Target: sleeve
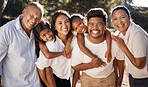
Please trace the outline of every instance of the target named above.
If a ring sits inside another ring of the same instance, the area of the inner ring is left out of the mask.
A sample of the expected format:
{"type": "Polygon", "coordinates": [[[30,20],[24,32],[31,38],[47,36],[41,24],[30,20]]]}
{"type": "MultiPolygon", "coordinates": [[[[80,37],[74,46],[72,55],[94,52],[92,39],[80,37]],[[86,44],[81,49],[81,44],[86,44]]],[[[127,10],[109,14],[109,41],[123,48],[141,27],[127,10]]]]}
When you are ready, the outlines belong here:
{"type": "Polygon", "coordinates": [[[124,53],[118,46],[115,42],[116,41],[112,41],[112,48],[114,52],[113,54],[115,55],[116,59],[120,60],[124,60],[125,53],[124,55],[124,53]]]}
{"type": "Polygon", "coordinates": [[[132,51],[134,52],[132,52],[135,58],[136,56],[137,58],[140,57],[146,57],[147,53],[148,41],[148,37],[143,33],[136,33],[134,37],[133,36],[132,45],[132,51]]]}
{"type": "Polygon", "coordinates": [[[40,50],[39,58],[38,58],[36,63],[35,61],[35,63],[38,69],[39,68],[40,70],[44,70],[43,69],[50,66],[51,64],[52,59],[46,59],[42,52],[40,50]]]}
{"type": "Polygon", "coordinates": [[[0,33],[1,31],[0,38],[0,76],[2,73],[2,61],[5,57],[8,51],[8,44],[6,36],[6,33],[4,31],[5,27],[0,27],[0,33]]]}

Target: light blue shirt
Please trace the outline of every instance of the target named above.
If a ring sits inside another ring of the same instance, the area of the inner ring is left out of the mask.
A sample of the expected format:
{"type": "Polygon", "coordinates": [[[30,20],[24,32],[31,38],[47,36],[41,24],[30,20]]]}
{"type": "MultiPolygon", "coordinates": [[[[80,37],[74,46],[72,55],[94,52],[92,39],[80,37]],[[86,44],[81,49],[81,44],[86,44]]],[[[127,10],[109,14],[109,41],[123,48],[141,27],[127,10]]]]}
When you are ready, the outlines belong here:
{"type": "Polygon", "coordinates": [[[31,31],[30,39],[28,36],[22,28],[19,19],[23,17],[21,16],[20,15],[17,19],[10,22],[1,27],[0,28],[0,71],[2,82],[1,82],[3,87],[37,87],[41,87],[40,81],[39,78],[35,64],[37,57],[36,59],[35,48],[35,44],[34,37],[31,31]]]}

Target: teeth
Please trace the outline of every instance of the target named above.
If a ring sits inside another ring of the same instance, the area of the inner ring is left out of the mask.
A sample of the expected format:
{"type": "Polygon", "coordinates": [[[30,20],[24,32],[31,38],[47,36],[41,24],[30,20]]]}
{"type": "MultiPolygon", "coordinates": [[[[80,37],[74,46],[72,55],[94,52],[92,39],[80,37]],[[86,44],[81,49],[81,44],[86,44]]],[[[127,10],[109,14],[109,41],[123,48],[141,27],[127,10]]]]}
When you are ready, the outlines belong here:
{"type": "Polygon", "coordinates": [[[91,31],[95,34],[99,33],[97,32],[99,31],[93,31],[95,30],[91,31]]]}
{"type": "Polygon", "coordinates": [[[85,29],[83,27],[82,31],[83,33],[85,29]]]}
{"type": "Polygon", "coordinates": [[[62,29],[65,31],[67,31],[67,29],[62,29]]]}
{"type": "Polygon", "coordinates": [[[118,25],[119,28],[123,28],[124,25],[118,25]]]}
{"type": "Polygon", "coordinates": [[[47,39],[50,40],[53,38],[51,37],[49,38],[47,39]]]}

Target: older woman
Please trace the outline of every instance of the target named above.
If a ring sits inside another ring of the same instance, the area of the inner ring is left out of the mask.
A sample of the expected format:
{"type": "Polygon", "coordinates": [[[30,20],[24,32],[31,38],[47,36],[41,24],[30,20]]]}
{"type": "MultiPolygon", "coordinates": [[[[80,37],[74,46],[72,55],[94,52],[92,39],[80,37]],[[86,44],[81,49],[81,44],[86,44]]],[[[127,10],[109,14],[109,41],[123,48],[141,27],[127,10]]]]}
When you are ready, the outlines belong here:
{"type": "Polygon", "coordinates": [[[113,38],[125,54],[125,58],[127,65],[127,69],[129,73],[129,82],[131,87],[148,87],[148,35],[140,26],[129,20],[131,19],[130,14],[128,10],[125,6],[118,6],[113,9],[112,14],[111,16],[113,25],[117,31],[115,34],[117,36],[113,36],[113,38]]]}

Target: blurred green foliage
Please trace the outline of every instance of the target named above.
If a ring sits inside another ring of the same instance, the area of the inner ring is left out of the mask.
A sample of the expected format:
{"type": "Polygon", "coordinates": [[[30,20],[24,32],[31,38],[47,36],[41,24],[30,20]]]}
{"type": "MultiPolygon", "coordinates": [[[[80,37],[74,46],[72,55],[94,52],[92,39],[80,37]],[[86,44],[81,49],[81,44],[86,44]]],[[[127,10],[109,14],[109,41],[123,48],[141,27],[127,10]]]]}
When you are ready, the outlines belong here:
{"type": "MultiPolygon", "coordinates": [[[[128,1],[128,3],[132,3],[132,0],[9,0],[5,10],[4,10],[2,22],[2,25],[11,20],[16,18],[22,12],[23,8],[27,6],[30,3],[35,1],[41,3],[43,5],[45,12],[44,17],[45,17],[50,21],[52,16],[54,12],[61,9],[64,10],[68,11],[70,14],[70,15],[74,13],[81,13],[84,17],[86,13],[89,9],[97,7],[101,7],[102,8],[107,12],[108,16],[108,27],[111,28],[112,28],[112,25],[110,21],[110,15],[113,8],[118,5],[122,5],[125,4],[126,1],[128,1]]],[[[132,17],[134,21],[135,22],[141,26],[148,31],[148,24],[147,26],[148,18],[148,8],[138,8],[128,5],[129,10],[131,11],[132,17]]]]}

